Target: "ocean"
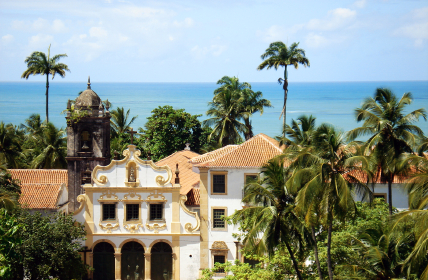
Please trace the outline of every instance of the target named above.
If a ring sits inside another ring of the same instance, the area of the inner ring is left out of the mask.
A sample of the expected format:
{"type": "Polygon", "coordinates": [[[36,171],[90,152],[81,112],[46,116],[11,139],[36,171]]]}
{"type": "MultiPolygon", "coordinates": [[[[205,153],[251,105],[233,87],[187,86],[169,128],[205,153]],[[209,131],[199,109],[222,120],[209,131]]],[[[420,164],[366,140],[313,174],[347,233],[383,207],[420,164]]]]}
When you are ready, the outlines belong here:
{"type": "MultiPolygon", "coordinates": [[[[400,98],[405,91],[413,94],[414,101],[407,109],[406,113],[419,108],[428,108],[428,81],[374,82],[321,82],[299,83],[290,81],[287,105],[287,123],[304,114],[316,116],[317,124],[328,122],[345,131],[355,128],[363,124],[356,122],[354,115],[355,108],[359,107],[365,98],[373,96],[376,88],[383,87],[391,89],[400,98]]],[[[201,114],[200,121],[207,119],[206,112],[208,108],[208,102],[212,100],[213,92],[218,86],[214,83],[99,83],[92,81],[92,89],[104,100],[108,99],[113,104],[113,108],[122,107],[130,110],[130,116],[139,116],[132,125],[133,128],[143,127],[152,110],[159,106],[170,105],[177,109],[182,109],[191,114],[201,114]]],[[[0,82],[0,121],[17,125],[22,124],[32,113],[38,113],[45,120],[45,83],[41,82],[21,81],[23,82],[0,82]]],[[[268,83],[255,82],[251,83],[253,91],[261,91],[264,98],[270,100],[274,108],[266,108],[262,116],[257,112],[252,118],[254,134],[263,133],[273,137],[281,134],[282,119],[279,118],[283,102],[283,93],[282,86],[274,82],[268,83]]],[[[66,128],[65,115],[60,113],[66,109],[67,100],[76,98],[79,92],[85,90],[87,86],[85,81],[78,83],[58,82],[50,81],[49,96],[49,118],[56,126],[66,128]]],[[[428,136],[428,122],[421,120],[417,124],[428,136]]]]}

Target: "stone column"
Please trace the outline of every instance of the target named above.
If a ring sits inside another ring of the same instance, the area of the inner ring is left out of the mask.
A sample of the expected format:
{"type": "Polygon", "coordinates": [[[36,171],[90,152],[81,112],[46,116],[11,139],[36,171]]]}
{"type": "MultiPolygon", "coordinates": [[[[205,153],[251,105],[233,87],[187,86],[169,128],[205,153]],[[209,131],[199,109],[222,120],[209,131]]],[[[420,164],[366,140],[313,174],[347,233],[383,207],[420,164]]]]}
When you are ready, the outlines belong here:
{"type": "Polygon", "coordinates": [[[114,253],[115,261],[115,279],[117,280],[121,280],[121,253],[114,253]]]}
{"type": "MultiPolygon", "coordinates": [[[[89,255],[89,266],[92,267],[93,267],[94,263],[93,265],[93,257],[94,253],[92,252],[90,252],[89,255]]],[[[88,278],[91,279],[93,279],[93,271],[90,271],[88,274],[88,278]]]]}
{"type": "Polygon", "coordinates": [[[173,271],[172,269],[173,275],[173,279],[180,279],[180,257],[179,259],[180,253],[180,236],[175,236],[177,235],[173,236],[172,235],[173,254],[173,271]]]}
{"type": "Polygon", "coordinates": [[[150,280],[151,278],[151,255],[150,253],[146,253],[144,254],[145,258],[145,280],[150,280]]]}

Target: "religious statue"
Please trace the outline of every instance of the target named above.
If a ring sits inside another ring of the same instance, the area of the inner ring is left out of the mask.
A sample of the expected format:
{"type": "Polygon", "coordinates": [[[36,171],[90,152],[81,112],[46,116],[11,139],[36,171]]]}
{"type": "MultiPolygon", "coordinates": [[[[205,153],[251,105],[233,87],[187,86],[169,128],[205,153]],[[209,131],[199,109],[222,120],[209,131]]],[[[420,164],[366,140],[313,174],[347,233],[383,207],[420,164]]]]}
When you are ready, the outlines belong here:
{"type": "Polygon", "coordinates": [[[131,166],[130,168],[128,182],[136,182],[135,174],[134,171],[134,167],[131,166]]]}

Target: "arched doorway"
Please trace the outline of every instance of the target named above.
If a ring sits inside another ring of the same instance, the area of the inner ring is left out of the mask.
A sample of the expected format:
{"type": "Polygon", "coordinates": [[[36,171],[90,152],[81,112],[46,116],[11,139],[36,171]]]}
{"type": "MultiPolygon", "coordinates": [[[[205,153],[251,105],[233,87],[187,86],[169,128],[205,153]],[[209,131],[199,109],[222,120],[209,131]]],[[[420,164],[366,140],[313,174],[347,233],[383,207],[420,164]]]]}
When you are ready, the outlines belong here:
{"type": "Polygon", "coordinates": [[[144,279],[144,275],[145,271],[144,266],[145,261],[144,256],[145,251],[143,246],[139,242],[132,241],[125,244],[122,248],[121,253],[122,253],[121,258],[121,279],[132,280],[140,280],[144,279]]]}
{"type": "Polygon", "coordinates": [[[151,280],[168,280],[173,279],[173,274],[172,267],[173,269],[172,256],[172,249],[170,245],[164,242],[158,242],[152,247],[151,252],[151,280]]]}
{"type": "Polygon", "coordinates": [[[93,271],[94,280],[115,280],[115,264],[114,249],[112,245],[106,242],[102,242],[95,245],[93,252],[93,263],[94,273],[93,271]]]}

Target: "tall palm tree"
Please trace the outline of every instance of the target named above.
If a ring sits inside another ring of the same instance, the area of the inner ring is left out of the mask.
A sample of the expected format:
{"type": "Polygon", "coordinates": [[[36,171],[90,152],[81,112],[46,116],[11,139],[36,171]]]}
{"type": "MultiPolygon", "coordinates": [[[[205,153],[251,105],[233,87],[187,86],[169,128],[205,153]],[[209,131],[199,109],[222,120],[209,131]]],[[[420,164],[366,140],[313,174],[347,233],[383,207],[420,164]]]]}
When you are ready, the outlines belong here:
{"type": "Polygon", "coordinates": [[[130,109],[127,110],[126,113],[123,107],[118,107],[117,109],[113,110],[109,113],[111,114],[111,119],[110,124],[112,132],[114,138],[115,137],[126,132],[126,131],[130,130],[130,126],[135,120],[138,116],[133,116],[133,117],[129,119],[130,111],[130,109]]]}
{"type": "MultiPolygon", "coordinates": [[[[298,48],[299,43],[294,43],[289,46],[280,41],[271,43],[264,53],[260,56],[264,60],[257,68],[257,70],[275,68],[276,71],[280,66],[284,66],[284,78],[278,78],[279,85],[283,83],[284,95],[284,99],[283,108],[280,117],[283,113],[283,128],[286,124],[286,106],[288,94],[288,80],[287,65],[293,65],[295,69],[298,69],[299,63],[305,67],[310,65],[310,61],[306,58],[304,49],[298,48]]],[[[285,138],[285,131],[284,136],[285,138]]]]}
{"type": "Polygon", "coordinates": [[[241,104],[244,110],[250,114],[244,116],[244,123],[247,129],[247,130],[244,134],[246,141],[254,136],[252,128],[251,120],[249,119],[250,115],[258,112],[262,115],[265,107],[272,107],[271,102],[268,100],[262,98],[263,94],[259,91],[255,92],[249,88],[242,91],[243,100],[241,104]]]}
{"type": "Polygon", "coordinates": [[[365,154],[370,155],[374,163],[375,170],[371,171],[380,175],[381,182],[388,184],[388,199],[390,216],[392,213],[392,186],[395,176],[402,174],[406,175],[409,165],[400,165],[400,157],[405,153],[411,153],[417,142],[418,137],[423,137],[423,131],[413,123],[421,118],[427,119],[426,110],[422,108],[413,111],[406,115],[403,114],[406,106],[412,103],[412,96],[410,92],[406,93],[399,100],[391,90],[383,88],[377,88],[373,98],[366,98],[361,107],[355,110],[355,115],[358,122],[364,121],[363,126],[352,130],[348,132],[348,139],[353,140],[360,136],[367,135],[371,136],[366,143],[365,154]]]}
{"type": "Polygon", "coordinates": [[[67,168],[66,153],[66,139],[64,130],[56,128],[52,123],[47,123],[43,130],[42,136],[38,138],[38,143],[42,148],[42,152],[35,158],[33,160],[31,164],[31,168],[58,169],[62,169],[67,168]]]}
{"type": "Polygon", "coordinates": [[[21,77],[28,79],[30,75],[35,75],[39,74],[42,75],[46,75],[46,122],[49,122],[48,107],[48,101],[49,79],[49,75],[52,75],[53,80],[56,73],[62,77],[65,77],[65,71],[70,71],[67,65],[62,63],[57,63],[60,59],[68,56],[65,54],[54,55],[51,59],[50,54],[50,45],[48,51],[48,55],[42,52],[37,51],[32,53],[30,56],[25,59],[25,63],[27,63],[27,70],[24,71],[21,77]]]}
{"type": "Polygon", "coordinates": [[[295,211],[297,193],[285,185],[288,178],[287,170],[284,167],[284,161],[279,158],[274,158],[268,162],[263,170],[258,182],[251,182],[245,186],[245,195],[243,199],[243,203],[249,203],[250,207],[239,210],[229,217],[234,224],[239,224],[245,235],[243,242],[245,247],[249,250],[257,254],[261,255],[266,253],[270,256],[283,245],[286,247],[294,266],[298,279],[303,279],[298,267],[298,262],[296,258],[296,250],[302,249],[304,240],[311,241],[304,236],[307,236],[305,228],[295,211]]]}
{"type": "Polygon", "coordinates": [[[355,211],[355,206],[353,195],[356,192],[362,195],[363,199],[371,193],[368,187],[357,178],[352,175],[352,170],[361,170],[368,166],[367,159],[363,156],[354,155],[355,146],[345,144],[343,134],[332,126],[327,124],[322,124],[315,130],[312,145],[286,157],[291,162],[290,166],[297,165],[301,165],[303,161],[307,167],[298,169],[292,176],[287,184],[298,186],[302,186],[297,196],[298,208],[299,212],[316,211],[320,211],[316,215],[322,219],[322,223],[327,230],[327,262],[329,278],[333,280],[333,264],[331,258],[331,243],[332,225],[334,219],[344,219],[347,214],[355,211]]]}
{"type": "MultiPolygon", "coordinates": [[[[316,127],[315,122],[316,118],[312,116],[302,115],[297,120],[291,119],[292,126],[286,125],[285,129],[286,137],[278,137],[281,145],[285,144],[287,146],[282,157],[292,161],[300,154],[300,159],[287,167],[293,175],[300,170],[308,167],[311,162],[306,162],[305,158],[300,153],[307,150],[312,144],[316,127]]],[[[316,213],[319,213],[319,203],[312,203],[310,209],[304,209],[298,208],[298,213],[303,217],[307,225],[311,230],[311,235],[315,260],[320,280],[323,280],[323,276],[319,259],[316,232],[315,227],[319,225],[320,221],[316,213]]],[[[298,184],[291,180],[287,180],[287,187],[298,190],[308,182],[302,181],[298,184]]]]}

